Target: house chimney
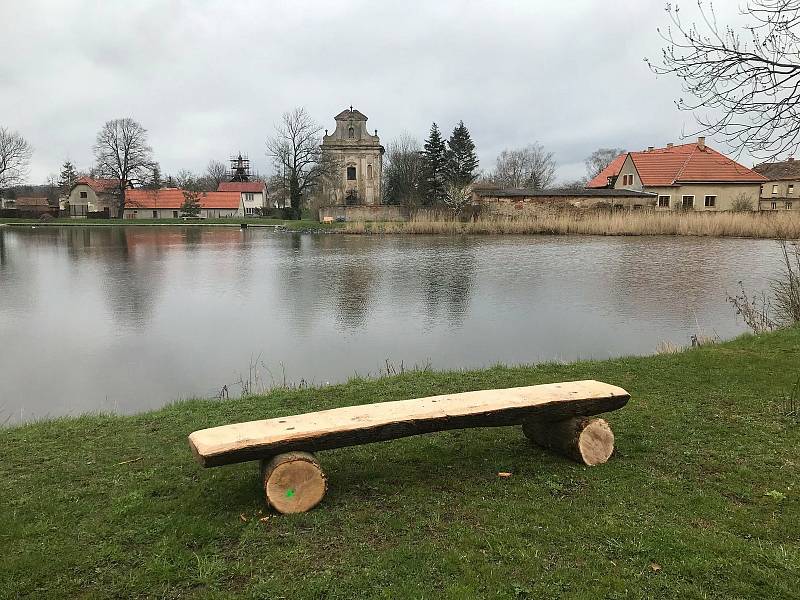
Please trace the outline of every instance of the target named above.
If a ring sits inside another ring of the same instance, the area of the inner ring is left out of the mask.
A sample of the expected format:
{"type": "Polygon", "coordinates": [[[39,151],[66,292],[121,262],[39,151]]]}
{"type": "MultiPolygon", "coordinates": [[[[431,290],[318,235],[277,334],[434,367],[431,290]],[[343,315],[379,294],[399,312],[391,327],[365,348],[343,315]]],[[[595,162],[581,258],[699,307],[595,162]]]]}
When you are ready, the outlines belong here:
{"type": "Polygon", "coordinates": [[[705,136],[699,136],[697,142],[698,147],[701,151],[705,149],[705,136]]]}
{"type": "Polygon", "coordinates": [[[667,143],[666,147],[668,148],[668,149],[673,147],[673,143],[667,143]]]}

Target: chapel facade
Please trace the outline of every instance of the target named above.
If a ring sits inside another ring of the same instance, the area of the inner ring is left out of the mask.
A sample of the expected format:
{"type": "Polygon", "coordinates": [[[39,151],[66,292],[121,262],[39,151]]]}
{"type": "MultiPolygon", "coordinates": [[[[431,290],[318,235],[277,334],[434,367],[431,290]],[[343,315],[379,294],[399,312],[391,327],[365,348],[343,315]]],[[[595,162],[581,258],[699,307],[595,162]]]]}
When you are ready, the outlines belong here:
{"type": "Polygon", "coordinates": [[[382,159],[385,149],[381,145],[376,129],[374,135],[369,134],[366,127],[367,117],[352,106],[335,116],[336,128],[330,136],[327,129],[321,145],[322,151],[332,163],[332,174],[327,178],[324,188],[325,200],[332,205],[375,205],[381,203],[382,159]]]}

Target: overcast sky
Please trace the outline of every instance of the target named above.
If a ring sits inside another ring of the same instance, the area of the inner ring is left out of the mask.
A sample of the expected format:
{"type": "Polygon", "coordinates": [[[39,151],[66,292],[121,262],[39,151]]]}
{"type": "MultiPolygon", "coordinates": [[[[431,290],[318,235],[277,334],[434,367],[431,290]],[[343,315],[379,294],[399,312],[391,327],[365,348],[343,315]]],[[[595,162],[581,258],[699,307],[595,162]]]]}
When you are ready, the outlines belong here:
{"type": "MultiPolygon", "coordinates": [[[[583,159],[597,147],[621,147],[634,150],[676,142],[695,128],[692,115],[678,111],[672,102],[682,94],[678,80],[652,75],[642,58],[658,58],[662,44],[655,28],[669,24],[661,0],[529,0],[517,2],[382,1],[142,1],[0,0],[4,52],[0,58],[0,124],[23,134],[35,147],[30,180],[36,183],[57,172],[66,157],[83,170],[92,166],[92,145],[98,129],[109,119],[131,116],[148,129],[151,144],[165,174],[185,168],[201,172],[210,159],[224,160],[237,151],[248,153],[259,172],[271,172],[264,143],[283,111],[302,105],[323,127],[334,129],[333,116],[351,104],[369,117],[369,130],[377,129],[384,145],[405,131],[423,141],[433,120],[448,134],[461,118],[471,131],[484,170],[491,169],[499,151],[538,141],[555,154],[560,181],[584,175],[583,159]]],[[[716,5],[720,21],[736,21],[737,2],[723,0],[716,5]]],[[[686,20],[697,13],[696,2],[688,0],[680,4],[686,20]]]]}

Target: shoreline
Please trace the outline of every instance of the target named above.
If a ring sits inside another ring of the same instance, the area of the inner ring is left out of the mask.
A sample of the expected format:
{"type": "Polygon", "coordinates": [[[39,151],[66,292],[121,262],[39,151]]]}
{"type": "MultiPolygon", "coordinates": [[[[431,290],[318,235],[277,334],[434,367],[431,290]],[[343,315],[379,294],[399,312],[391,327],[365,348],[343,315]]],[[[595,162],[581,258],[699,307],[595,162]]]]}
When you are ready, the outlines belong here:
{"type": "Polygon", "coordinates": [[[721,597],[791,597],[798,561],[796,538],[800,495],[793,484],[800,472],[792,451],[800,442],[799,418],[787,412],[785,398],[795,386],[800,327],[678,352],[650,356],[463,371],[417,371],[375,380],[356,379],[324,388],[276,390],[267,395],[228,400],[186,400],[157,410],[128,416],[90,415],[32,422],[1,431],[0,496],[9,513],[2,536],[8,549],[0,596],[185,596],[197,593],[199,584],[208,595],[228,595],[233,581],[238,595],[315,597],[330,589],[346,596],[434,597],[444,595],[482,597],[524,586],[535,598],[566,587],[580,597],[602,596],[613,582],[632,596],[694,597],[711,588],[721,597]],[[607,464],[589,469],[531,446],[518,427],[492,427],[441,432],[317,453],[330,479],[330,490],[318,508],[300,515],[275,515],[264,506],[256,462],[204,470],[193,461],[186,439],[192,431],[213,426],[371,402],[592,378],[625,388],[633,396],[627,406],[606,416],[614,431],[617,451],[607,464]],[[557,570],[542,564],[542,556],[559,561],[557,570]],[[363,574],[383,572],[380,582],[363,574]]]}
{"type": "Polygon", "coordinates": [[[87,227],[168,226],[191,227],[266,228],[280,231],[361,235],[399,234],[404,235],[567,235],[699,237],[792,240],[800,239],[800,211],[786,212],[734,213],[724,212],[716,213],[696,212],[610,213],[606,212],[560,213],[512,218],[485,218],[475,221],[416,219],[405,221],[366,221],[323,223],[311,220],[244,219],[217,219],[202,221],[183,221],[179,219],[84,220],[60,219],[49,221],[3,219],[0,223],[0,227],[87,227]]]}

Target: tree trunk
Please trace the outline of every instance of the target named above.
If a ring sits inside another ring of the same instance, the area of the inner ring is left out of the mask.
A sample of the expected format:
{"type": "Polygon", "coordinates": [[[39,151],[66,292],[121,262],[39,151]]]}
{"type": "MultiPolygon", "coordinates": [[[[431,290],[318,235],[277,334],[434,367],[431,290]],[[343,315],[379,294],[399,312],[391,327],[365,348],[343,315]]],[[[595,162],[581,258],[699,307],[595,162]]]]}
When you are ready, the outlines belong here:
{"type": "Polygon", "coordinates": [[[523,423],[523,431],[528,438],[538,445],[566,456],[582,464],[590,466],[606,463],[614,449],[614,435],[609,425],[603,418],[575,417],[558,421],[529,420],[523,423]]]}
{"type": "Polygon", "coordinates": [[[296,175],[292,174],[290,177],[290,199],[293,217],[293,219],[299,220],[301,217],[301,208],[302,194],[300,188],[299,182],[296,175]]]}
{"type": "Polygon", "coordinates": [[[261,460],[261,475],[267,503],[280,513],[293,513],[306,512],[318,504],[324,496],[327,488],[327,479],[319,463],[311,453],[295,451],[277,455],[270,460],[261,460]]]}

